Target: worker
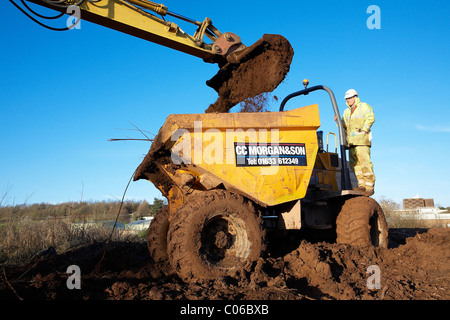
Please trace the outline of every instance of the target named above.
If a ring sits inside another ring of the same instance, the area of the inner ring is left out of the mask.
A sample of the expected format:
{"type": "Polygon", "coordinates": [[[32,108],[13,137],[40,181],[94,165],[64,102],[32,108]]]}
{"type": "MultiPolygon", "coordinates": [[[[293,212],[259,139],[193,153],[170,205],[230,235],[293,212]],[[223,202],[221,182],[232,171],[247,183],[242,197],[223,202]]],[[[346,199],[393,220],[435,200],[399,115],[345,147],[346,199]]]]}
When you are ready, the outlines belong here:
{"type": "MultiPolygon", "coordinates": [[[[365,195],[370,196],[374,194],[375,176],[373,170],[373,165],[370,158],[370,152],[372,135],[371,128],[375,120],[374,112],[371,106],[361,101],[356,90],[350,89],[345,94],[345,98],[348,108],[344,111],[342,120],[344,128],[346,132],[347,142],[347,146],[349,149],[349,159],[350,165],[354,172],[358,182],[358,187],[353,188],[353,190],[362,191],[365,195]]],[[[334,120],[337,120],[336,115],[334,120]]]]}

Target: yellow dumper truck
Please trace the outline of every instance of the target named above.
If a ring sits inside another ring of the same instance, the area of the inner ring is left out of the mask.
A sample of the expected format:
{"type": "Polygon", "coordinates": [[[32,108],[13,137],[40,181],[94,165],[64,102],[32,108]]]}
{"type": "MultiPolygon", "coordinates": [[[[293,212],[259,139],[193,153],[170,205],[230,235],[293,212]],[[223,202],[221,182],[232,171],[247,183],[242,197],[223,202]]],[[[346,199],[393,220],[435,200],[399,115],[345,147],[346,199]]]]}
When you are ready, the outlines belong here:
{"type": "Polygon", "coordinates": [[[315,229],[335,229],[337,242],[358,245],[387,246],[387,227],[383,211],[374,199],[352,190],[352,174],[346,159],[345,138],[334,94],[328,87],[322,86],[307,87],[305,82],[305,89],[287,96],[280,105],[280,112],[241,113],[172,114],[168,117],[155,138],[149,152],[135,173],[134,180],[146,179],[152,182],[168,200],[169,205],[157,214],[149,228],[148,235],[148,245],[152,258],[168,270],[177,272],[182,279],[211,278],[231,274],[259,259],[266,245],[266,230],[273,228],[286,230],[315,229]],[[289,99],[323,89],[329,93],[333,108],[338,120],[340,147],[340,158],[337,152],[328,152],[328,143],[325,151],[320,124],[319,109],[317,104],[284,111],[284,106],[289,99]]]}
{"type": "MultiPolygon", "coordinates": [[[[149,152],[136,171],[134,179],[146,179],[152,182],[168,200],[169,205],[154,218],[148,232],[148,246],[153,259],[169,270],[175,271],[185,280],[196,278],[212,278],[233,273],[257,260],[265,249],[267,229],[274,228],[283,230],[318,229],[336,230],[336,242],[381,246],[387,246],[387,229],[383,211],[373,199],[352,190],[351,173],[346,162],[344,135],[333,91],[324,86],[307,87],[305,83],[305,89],[294,93],[284,99],[278,112],[250,113],[218,113],[170,115],[156,136],[149,152]],[[284,112],[284,105],[289,99],[323,89],[329,93],[338,124],[341,156],[323,148],[318,105],[312,105],[284,112]]],[[[208,17],[201,22],[170,11],[166,6],[147,0],[27,0],[34,3],[77,18],[72,26],[60,30],[76,27],[82,15],[84,20],[135,36],[200,58],[209,63],[217,63],[220,70],[207,84],[216,90],[227,112],[234,102],[275,89],[288,72],[293,52],[287,40],[278,35],[266,35],[247,48],[236,34],[229,32],[221,33],[208,17]],[[166,20],[165,15],[196,26],[194,35],[186,34],[176,23],[166,20]],[[273,72],[269,73],[255,72],[265,68],[273,72]],[[236,93],[242,87],[246,88],[243,93],[236,93]]],[[[22,1],[23,9],[13,0],[9,1],[34,21],[47,28],[56,30],[36,18],[49,18],[38,14],[22,1]]],[[[60,13],[50,19],[61,17],[60,13]]]]}

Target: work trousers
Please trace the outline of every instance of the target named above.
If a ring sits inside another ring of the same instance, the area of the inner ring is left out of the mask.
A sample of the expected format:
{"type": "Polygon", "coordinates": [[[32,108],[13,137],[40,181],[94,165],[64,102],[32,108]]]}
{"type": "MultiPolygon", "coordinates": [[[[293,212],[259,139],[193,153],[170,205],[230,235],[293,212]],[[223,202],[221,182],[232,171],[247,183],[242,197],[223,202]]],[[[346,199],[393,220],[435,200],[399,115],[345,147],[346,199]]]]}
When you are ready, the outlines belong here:
{"type": "Polygon", "coordinates": [[[352,146],[349,150],[349,161],[350,165],[354,172],[358,182],[358,186],[364,188],[368,191],[374,189],[375,181],[375,176],[373,170],[373,165],[370,158],[370,146],[352,146]]]}

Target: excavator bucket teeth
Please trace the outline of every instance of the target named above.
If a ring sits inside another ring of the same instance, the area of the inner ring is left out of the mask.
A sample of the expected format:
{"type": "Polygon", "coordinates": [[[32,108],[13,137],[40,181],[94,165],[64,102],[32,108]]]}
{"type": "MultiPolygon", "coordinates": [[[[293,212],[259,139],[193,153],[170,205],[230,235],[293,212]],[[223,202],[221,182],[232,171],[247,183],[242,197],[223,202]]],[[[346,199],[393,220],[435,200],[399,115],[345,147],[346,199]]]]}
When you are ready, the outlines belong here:
{"type": "Polygon", "coordinates": [[[294,52],[292,47],[287,39],[280,35],[264,34],[264,36],[252,45],[243,50],[238,52],[234,52],[227,58],[229,62],[224,65],[215,76],[206,82],[207,85],[216,90],[219,96],[216,102],[207,108],[206,113],[215,112],[227,113],[232,107],[248,98],[253,97],[265,92],[271,92],[282,82],[289,71],[294,52]]]}

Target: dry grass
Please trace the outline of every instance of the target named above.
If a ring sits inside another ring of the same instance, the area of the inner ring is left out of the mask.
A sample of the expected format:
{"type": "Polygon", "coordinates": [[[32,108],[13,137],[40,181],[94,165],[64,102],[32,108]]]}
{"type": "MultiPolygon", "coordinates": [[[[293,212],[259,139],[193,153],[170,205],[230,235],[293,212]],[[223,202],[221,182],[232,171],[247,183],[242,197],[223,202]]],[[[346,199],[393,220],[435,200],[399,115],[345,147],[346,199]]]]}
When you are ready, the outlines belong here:
{"type": "Polygon", "coordinates": [[[112,227],[105,227],[100,224],[86,223],[88,221],[114,221],[117,217],[119,222],[126,224],[143,216],[153,215],[160,210],[164,204],[163,200],[155,198],[153,204],[149,204],[145,200],[140,202],[126,201],[121,205],[120,201],[106,202],[88,202],[84,201],[55,204],[42,203],[38,204],[4,205],[5,199],[10,189],[0,195],[0,264],[17,263],[27,261],[46,249],[51,248],[55,249],[58,254],[94,241],[103,241],[110,238],[114,241],[145,241],[145,231],[138,235],[125,231],[116,229],[111,233],[112,227]]]}
{"type": "MultiPolygon", "coordinates": [[[[50,219],[36,221],[25,219],[16,221],[12,219],[0,227],[0,263],[7,264],[21,262],[31,259],[43,250],[50,248],[54,248],[58,254],[92,241],[103,241],[108,239],[111,235],[112,229],[94,225],[82,224],[75,226],[65,219],[50,219]]],[[[137,236],[132,234],[128,234],[120,230],[115,229],[112,235],[112,240],[119,241],[136,240],[137,236]]]]}
{"type": "MultiPolygon", "coordinates": [[[[23,262],[33,258],[43,250],[53,248],[58,254],[93,241],[106,241],[111,235],[111,240],[116,241],[143,240],[135,234],[131,234],[117,229],[111,234],[112,228],[90,223],[82,223],[86,221],[114,220],[118,211],[115,204],[108,210],[98,210],[99,204],[84,205],[79,208],[85,211],[75,210],[78,206],[72,206],[66,210],[62,205],[45,207],[39,214],[30,214],[30,207],[2,207],[0,211],[0,264],[11,264],[23,262]],[[51,212],[57,209],[61,212],[51,212]],[[43,211],[48,212],[46,216],[43,211]]],[[[127,212],[124,216],[121,211],[120,220],[130,220],[133,216],[127,212]]]]}

